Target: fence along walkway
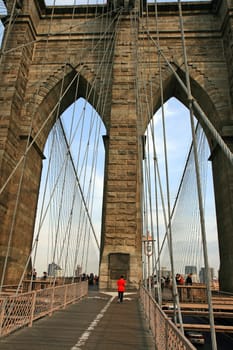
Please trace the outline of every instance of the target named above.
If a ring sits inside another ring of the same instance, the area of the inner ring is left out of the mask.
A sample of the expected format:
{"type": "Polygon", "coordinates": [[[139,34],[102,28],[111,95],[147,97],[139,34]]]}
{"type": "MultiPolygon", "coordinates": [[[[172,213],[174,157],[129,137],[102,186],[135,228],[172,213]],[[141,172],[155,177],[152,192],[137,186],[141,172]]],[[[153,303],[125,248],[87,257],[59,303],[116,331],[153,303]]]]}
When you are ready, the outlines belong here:
{"type": "Polygon", "coordinates": [[[146,350],[155,349],[154,340],[142,312],[137,293],[126,293],[124,302],[121,304],[117,303],[116,293],[111,293],[107,294],[94,291],[89,291],[88,297],[81,300],[79,303],[70,305],[63,309],[57,311],[51,317],[47,316],[34,322],[32,328],[28,327],[21,329],[14,333],[0,339],[0,350],[8,350],[12,349],[17,350],[48,350],[55,350],[64,349],[77,350],[81,349],[96,350],[110,349],[113,350],[134,349],[146,350]]]}
{"type": "Polygon", "coordinates": [[[64,308],[69,304],[79,301],[83,297],[87,295],[88,289],[87,281],[83,282],[63,285],[22,293],[16,295],[1,293],[0,298],[0,335],[1,337],[10,333],[24,326],[32,326],[33,321],[47,315],[52,315],[53,312],[62,308],[64,308]]]}

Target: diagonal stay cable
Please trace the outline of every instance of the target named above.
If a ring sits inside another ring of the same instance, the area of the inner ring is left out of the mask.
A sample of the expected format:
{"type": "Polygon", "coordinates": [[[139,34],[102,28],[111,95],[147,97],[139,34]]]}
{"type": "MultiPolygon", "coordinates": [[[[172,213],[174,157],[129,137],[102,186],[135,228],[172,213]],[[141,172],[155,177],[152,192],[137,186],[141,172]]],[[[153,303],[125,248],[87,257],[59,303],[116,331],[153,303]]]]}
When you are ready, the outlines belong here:
{"type": "Polygon", "coordinates": [[[197,144],[194,125],[193,103],[192,102],[191,89],[190,78],[188,68],[187,58],[185,42],[184,30],[183,26],[182,9],[180,0],[178,0],[179,14],[180,22],[182,37],[182,45],[184,57],[185,65],[186,83],[187,87],[185,85],[187,97],[189,102],[190,120],[193,142],[194,157],[195,163],[195,168],[197,184],[198,197],[199,209],[201,228],[203,247],[204,258],[206,271],[207,296],[208,303],[209,309],[209,317],[211,333],[211,338],[213,350],[217,349],[216,334],[215,332],[214,317],[212,301],[211,285],[210,280],[210,275],[208,258],[206,236],[204,213],[203,202],[201,185],[199,164],[198,159],[197,148],[197,144]]]}
{"type": "Polygon", "coordinates": [[[61,119],[59,119],[59,121],[62,131],[65,142],[67,146],[67,151],[69,155],[71,162],[75,175],[79,190],[80,190],[81,197],[86,211],[93,234],[97,245],[98,249],[100,249],[99,243],[93,226],[91,218],[89,212],[84,196],[79,180],[77,172],[75,166],[73,158],[71,153],[70,150],[68,142],[61,119]]]}
{"type": "MultiPolygon", "coordinates": [[[[0,195],[2,194],[7,185],[11,179],[22,162],[25,156],[30,150],[35,143],[39,136],[50,119],[53,115],[56,110],[60,104],[61,99],[66,95],[70,88],[77,78],[79,76],[80,72],[78,70],[75,74],[75,76],[73,77],[68,85],[62,93],[59,100],[52,109],[51,111],[40,127],[32,140],[26,149],[24,153],[20,158],[16,164],[14,169],[13,169],[11,173],[3,185],[0,190],[0,195]]],[[[105,33],[101,36],[100,40],[104,37],[105,33]]],[[[99,44],[97,43],[95,46],[96,46],[99,44]]]]}
{"type": "MultiPolygon", "coordinates": [[[[221,136],[210,121],[194,97],[190,94],[190,97],[192,104],[199,114],[201,118],[216,141],[231,164],[233,164],[233,154],[229,148],[223,140],[221,136]]],[[[148,30],[146,30],[148,38],[153,42],[158,49],[163,58],[179,83],[186,94],[188,95],[188,89],[174,68],[172,64],[166,57],[162,50],[155,41],[150,34],[148,30]]]]}

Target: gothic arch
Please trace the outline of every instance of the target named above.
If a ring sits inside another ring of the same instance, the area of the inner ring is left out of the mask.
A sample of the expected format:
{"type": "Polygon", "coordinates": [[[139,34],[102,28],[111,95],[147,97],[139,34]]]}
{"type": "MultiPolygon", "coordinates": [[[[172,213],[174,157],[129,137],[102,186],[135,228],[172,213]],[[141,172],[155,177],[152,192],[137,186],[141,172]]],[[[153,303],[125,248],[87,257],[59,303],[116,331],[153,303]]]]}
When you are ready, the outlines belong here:
{"type": "MultiPolygon", "coordinates": [[[[27,166],[23,181],[20,210],[15,227],[12,258],[17,260],[22,267],[28,252],[24,251],[25,245],[29,247],[33,229],[34,219],[33,214],[28,217],[28,211],[35,212],[36,207],[44,144],[56,118],[70,105],[75,94],[75,83],[61,101],[58,109],[54,108],[59,100],[61,87],[66,88],[79,71],[81,83],[77,96],[85,96],[96,85],[88,100],[101,116],[108,132],[105,144],[106,148],[106,192],[103,225],[104,246],[101,265],[102,281],[101,288],[107,287],[109,281],[108,256],[115,252],[130,253],[131,257],[129,267],[131,283],[135,287],[140,279],[141,243],[142,219],[140,209],[141,161],[138,150],[141,146],[140,141],[147,124],[161,104],[158,84],[158,67],[155,52],[156,26],[154,5],[133,14],[138,17],[133,29],[129,14],[122,13],[122,21],[112,23],[112,16],[106,16],[107,6],[94,7],[82,8],[77,7],[74,14],[75,27],[69,32],[72,11],[64,7],[56,9],[51,28],[51,9],[46,8],[43,0],[25,0],[21,9],[15,18],[3,57],[1,66],[0,99],[2,103],[0,149],[2,182],[13,169],[19,157],[24,154],[31,119],[33,115],[33,127],[31,138],[35,142],[27,154],[27,166]],[[134,90],[136,82],[140,88],[140,95],[142,104],[140,114],[136,105],[138,100],[134,90]],[[35,139],[36,135],[46,118],[52,112],[51,119],[43,132],[35,139]],[[103,109],[98,111],[97,96],[105,102],[103,109]],[[103,60],[104,69],[97,71],[103,58],[104,51],[109,60],[103,60]],[[71,43],[69,54],[67,59],[67,42],[69,34],[71,43]],[[153,95],[151,98],[150,83],[153,87],[153,95]],[[88,17],[88,27],[84,15],[84,11],[88,17]],[[53,73],[49,77],[45,75],[53,69],[53,73]],[[101,40],[106,29],[106,40],[101,40]],[[48,57],[43,56],[47,46],[48,57]],[[67,69],[63,80],[63,68],[67,69]],[[19,42],[23,44],[23,48],[18,47],[19,42]],[[152,58],[150,68],[147,63],[152,58]],[[23,247],[19,242],[24,239],[23,247]],[[147,97],[150,105],[148,110],[147,97]],[[137,120],[142,116],[143,120],[137,120]]],[[[184,4],[183,9],[189,65],[193,95],[232,151],[233,124],[232,119],[232,53],[230,40],[232,31],[229,0],[217,0],[204,5],[205,11],[201,4],[184,4]]],[[[203,125],[211,147],[218,218],[218,227],[222,241],[219,248],[222,252],[221,271],[221,280],[223,288],[227,291],[233,291],[233,278],[229,279],[228,272],[233,266],[232,256],[233,242],[229,238],[232,232],[233,220],[232,165],[227,162],[222,150],[212,142],[212,137],[203,125]]],[[[184,82],[184,66],[182,58],[182,48],[177,7],[164,4],[158,8],[161,50],[165,53],[184,82]],[[174,61],[175,55],[179,59],[174,61]]],[[[20,169],[7,189],[7,194],[1,197],[0,216],[3,222],[0,240],[0,256],[4,257],[11,216],[14,211],[14,201],[20,174],[20,169]]],[[[163,66],[164,102],[171,96],[178,98],[185,106],[188,102],[186,96],[179,86],[173,74],[163,66]]],[[[15,266],[11,265],[8,276],[15,280],[15,266]]],[[[14,4],[12,0],[8,2],[9,8],[14,4]]]]}
{"type": "Polygon", "coordinates": [[[69,65],[60,67],[57,71],[52,73],[45,81],[41,83],[39,88],[34,94],[27,105],[25,113],[27,115],[33,115],[33,133],[32,137],[35,137],[45,122],[46,124],[38,138],[41,150],[42,150],[46,141],[50,131],[57,118],[76,100],[81,97],[87,100],[99,113],[103,112],[99,110],[97,102],[98,98],[98,93],[92,87],[90,73],[89,76],[85,73],[89,73],[87,65],[79,66],[77,70],[69,65]]]}
{"type": "MultiPolygon", "coordinates": [[[[232,284],[227,273],[227,268],[231,254],[233,248],[231,242],[226,240],[225,232],[232,223],[232,205],[227,203],[228,194],[231,193],[231,183],[226,181],[226,175],[229,179],[229,175],[232,171],[232,167],[229,161],[225,158],[221,149],[200,116],[198,111],[194,109],[194,116],[200,121],[208,141],[210,149],[210,159],[212,163],[215,201],[217,220],[218,237],[220,252],[220,283],[221,287],[228,291],[232,290],[232,284]],[[229,217],[229,221],[223,220],[224,216],[229,217]]],[[[231,115],[230,103],[228,94],[223,95],[223,91],[218,88],[213,81],[193,65],[190,68],[190,80],[192,95],[221,137],[226,141],[231,149],[232,145],[230,136],[224,134],[224,125],[227,125],[227,115],[231,115]]],[[[186,94],[177,81],[173,73],[167,74],[163,82],[164,92],[164,103],[172,97],[176,98],[188,108],[188,100],[186,94]]],[[[154,103],[154,110],[157,111],[161,105],[160,94],[158,90],[154,103]]],[[[179,68],[176,71],[184,83],[185,80],[185,72],[179,68]]],[[[227,82],[224,83],[228,86],[227,82]]]]}
{"type": "MultiPolygon", "coordinates": [[[[200,69],[199,71],[193,64],[189,71],[190,77],[191,92],[194,99],[199,105],[214,127],[217,131],[217,132],[221,134],[221,117],[218,112],[219,106],[218,102],[218,109],[216,105],[219,100],[219,96],[221,96],[220,100],[222,101],[223,109],[226,104],[226,97],[222,95],[222,94],[211,80],[210,78],[206,77],[204,73],[200,73],[200,69]],[[218,100],[216,102],[216,96],[218,96],[218,100]]],[[[189,103],[187,95],[175,76],[172,72],[167,72],[164,75],[164,79],[162,85],[164,89],[163,91],[164,97],[164,103],[172,97],[176,98],[185,106],[189,109],[189,103]]],[[[202,126],[208,141],[211,150],[216,146],[216,142],[213,137],[208,128],[203,121],[203,120],[199,113],[194,107],[194,114],[195,116],[202,126]]],[[[154,114],[161,106],[160,90],[157,90],[154,94],[155,97],[154,102],[154,114]]],[[[176,73],[185,85],[185,74],[184,70],[180,68],[176,68],[176,73]]]]}

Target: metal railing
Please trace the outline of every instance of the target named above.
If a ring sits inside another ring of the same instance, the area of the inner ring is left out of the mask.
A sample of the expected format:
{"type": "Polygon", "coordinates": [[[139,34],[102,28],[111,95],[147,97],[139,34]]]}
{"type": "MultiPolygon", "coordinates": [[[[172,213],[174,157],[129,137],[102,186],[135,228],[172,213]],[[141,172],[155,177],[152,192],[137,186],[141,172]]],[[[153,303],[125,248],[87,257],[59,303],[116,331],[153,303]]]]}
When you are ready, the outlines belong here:
{"type": "Polygon", "coordinates": [[[144,312],[146,316],[148,322],[155,341],[156,349],[163,350],[173,349],[174,350],[194,350],[196,349],[180,331],[170,319],[166,315],[157,303],[146,289],[142,285],[140,288],[140,300],[143,306],[144,312]]]}
{"type": "Polygon", "coordinates": [[[37,290],[16,295],[4,296],[0,297],[0,337],[4,336],[24,326],[32,326],[33,321],[46,315],[50,315],[55,311],[64,308],[68,304],[76,302],[88,294],[88,282],[85,281],[77,283],[69,284],[37,290]]]}

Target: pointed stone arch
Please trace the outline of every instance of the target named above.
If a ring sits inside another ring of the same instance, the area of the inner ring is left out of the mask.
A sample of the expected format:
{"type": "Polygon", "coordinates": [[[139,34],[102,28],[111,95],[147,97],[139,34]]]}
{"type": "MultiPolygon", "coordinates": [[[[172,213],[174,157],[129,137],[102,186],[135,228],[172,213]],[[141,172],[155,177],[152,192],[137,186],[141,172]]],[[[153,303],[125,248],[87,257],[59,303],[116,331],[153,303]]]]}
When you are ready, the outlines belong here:
{"type": "MultiPolygon", "coordinates": [[[[83,86],[89,90],[95,78],[96,88],[89,100],[102,117],[108,133],[105,141],[107,157],[104,212],[102,238],[101,288],[115,285],[109,274],[109,253],[130,253],[129,274],[132,286],[136,287],[141,278],[141,236],[142,232],[141,203],[141,139],[148,121],[147,117],[149,113],[153,114],[161,105],[159,90],[154,84],[153,101],[148,114],[146,106],[150,83],[158,74],[157,62],[154,55],[156,50],[151,40],[156,38],[155,8],[153,4],[139,8],[137,3],[134,10],[135,19],[133,28],[129,13],[122,14],[122,22],[114,22],[112,16],[107,16],[108,6],[99,6],[77,7],[74,17],[75,26],[72,30],[68,64],[65,58],[71,18],[71,8],[55,8],[50,34],[46,33],[51,17],[51,9],[47,9],[43,0],[24,0],[12,26],[6,51],[2,57],[0,89],[1,112],[0,161],[2,176],[0,180],[2,185],[25,151],[26,141],[32,115],[35,115],[35,125],[31,136],[33,140],[40,126],[56,104],[53,99],[58,99],[62,80],[66,87],[82,66],[83,86]],[[142,117],[136,107],[137,98],[135,88],[137,78],[146,83],[141,90],[137,91],[142,97],[142,117]],[[104,109],[100,111],[95,101],[99,93],[106,102],[104,109]],[[109,59],[104,62],[104,69],[97,71],[103,56],[104,51],[109,59]],[[42,61],[47,43],[49,55],[42,61]],[[153,54],[153,63],[148,67],[147,63],[151,58],[153,54]],[[107,41],[99,40],[105,32],[107,41]],[[63,81],[63,70],[64,66],[67,70],[63,81]],[[59,32],[60,28],[66,28],[67,32],[59,32]],[[88,26],[84,14],[88,15],[88,26]]],[[[215,0],[204,4],[184,3],[183,8],[190,73],[194,96],[201,105],[231,150],[233,150],[232,93],[232,24],[229,0],[215,0]]],[[[208,130],[205,130],[212,150],[211,157],[215,182],[215,196],[220,240],[221,270],[220,282],[226,291],[233,291],[233,278],[229,278],[228,271],[233,269],[232,253],[233,249],[231,236],[233,231],[233,170],[218,146],[211,142],[208,130]]],[[[51,122],[43,136],[37,139],[27,156],[27,169],[23,181],[21,221],[19,215],[16,222],[17,232],[14,236],[11,255],[12,261],[8,276],[16,281],[16,269],[21,270],[30,249],[34,220],[33,215],[28,216],[28,208],[35,213],[44,143],[55,118],[54,113],[51,122]]],[[[180,75],[184,79],[181,38],[179,24],[179,13],[176,5],[163,4],[158,7],[159,16],[160,42],[161,47],[180,75]]],[[[0,201],[1,236],[0,241],[0,256],[4,259],[10,224],[14,210],[14,203],[20,177],[20,166],[9,184],[0,201]]],[[[177,88],[177,83],[171,73],[164,69],[165,101],[173,94],[186,105],[185,95],[177,88]]],[[[59,113],[71,102],[68,94],[61,103],[59,113]]],[[[14,1],[8,1],[9,10],[14,1]]]]}
{"type": "Polygon", "coordinates": [[[56,119],[76,100],[81,97],[85,98],[99,113],[104,112],[99,109],[97,102],[98,98],[98,92],[92,86],[91,81],[93,80],[94,74],[90,70],[87,65],[79,65],[76,69],[69,64],[62,66],[50,75],[49,75],[45,81],[41,82],[39,88],[36,88],[33,94],[23,113],[28,116],[33,115],[33,133],[32,137],[35,137],[45,122],[44,130],[38,138],[40,144],[39,148],[43,149],[47,137],[56,119]]]}
{"type": "MultiPolygon", "coordinates": [[[[79,65],[76,70],[70,65],[66,65],[59,68],[48,76],[45,81],[40,82],[30,91],[31,95],[29,101],[26,102],[21,112],[21,118],[22,122],[18,131],[18,144],[13,167],[16,166],[16,170],[12,179],[7,186],[4,195],[5,202],[9,204],[4,208],[2,223],[2,232],[0,248],[0,258],[1,268],[4,264],[4,258],[7,251],[9,232],[13,233],[11,243],[13,247],[10,251],[7,267],[7,277],[4,283],[18,283],[24,270],[25,265],[29,255],[32,243],[41,176],[44,147],[49,134],[55,122],[66,109],[79,98],[82,97],[98,109],[97,101],[98,99],[97,92],[92,90],[91,81],[94,75],[87,65],[79,65]],[[19,190],[19,201],[17,205],[17,213],[14,218],[15,197],[19,190]],[[17,186],[21,182],[21,187],[17,186]],[[19,242],[23,241],[23,245],[19,242]],[[22,182],[20,180],[22,175],[22,182]]],[[[5,180],[10,175],[11,167],[5,174],[5,180]]]]}
{"type": "MultiPolygon", "coordinates": [[[[219,277],[222,288],[229,291],[233,289],[233,281],[230,280],[227,271],[227,267],[231,258],[233,248],[233,244],[227,240],[227,233],[233,222],[231,213],[233,209],[231,200],[227,193],[231,193],[232,189],[232,184],[231,180],[233,174],[232,165],[228,159],[226,159],[222,150],[219,146],[208,128],[199,114],[199,111],[194,109],[194,114],[202,126],[209,144],[210,150],[210,155],[209,159],[212,163],[212,167],[214,190],[216,213],[217,221],[218,237],[220,252],[220,273],[219,277]],[[225,216],[231,219],[226,221],[223,219],[225,216]]],[[[223,90],[219,88],[211,78],[206,75],[205,71],[193,64],[189,68],[190,80],[192,96],[197,102],[216,130],[231,150],[233,149],[232,136],[233,123],[227,121],[226,115],[231,115],[230,99],[226,88],[226,95],[224,95],[223,90]]],[[[188,108],[188,100],[187,95],[181,87],[176,78],[172,73],[166,72],[163,84],[164,90],[164,102],[168,101],[170,97],[175,97],[188,108]]],[[[182,64],[178,65],[176,62],[176,72],[185,84],[185,72],[180,68],[182,64]]],[[[161,105],[160,94],[158,90],[154,103],[155,105],[154,110],[157,111],[161,105]]]]}

